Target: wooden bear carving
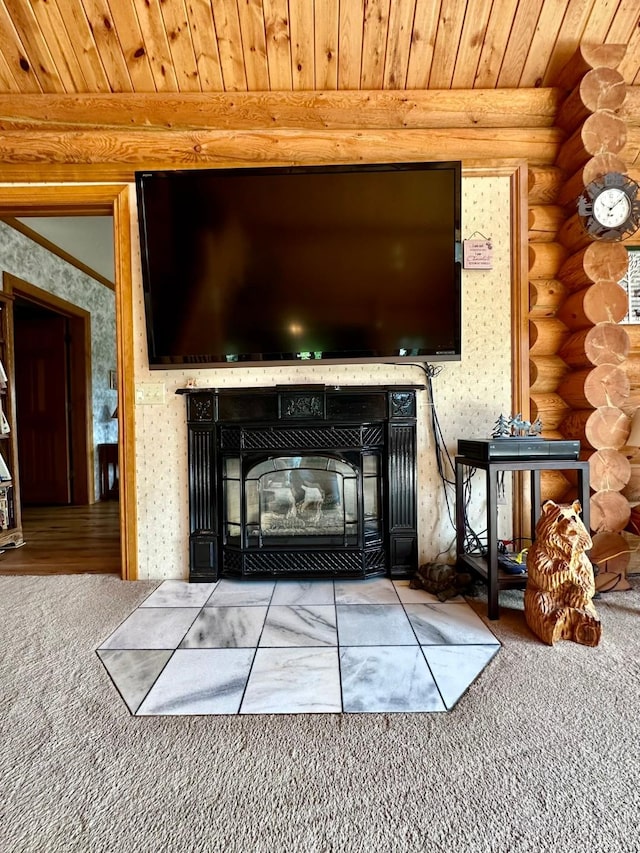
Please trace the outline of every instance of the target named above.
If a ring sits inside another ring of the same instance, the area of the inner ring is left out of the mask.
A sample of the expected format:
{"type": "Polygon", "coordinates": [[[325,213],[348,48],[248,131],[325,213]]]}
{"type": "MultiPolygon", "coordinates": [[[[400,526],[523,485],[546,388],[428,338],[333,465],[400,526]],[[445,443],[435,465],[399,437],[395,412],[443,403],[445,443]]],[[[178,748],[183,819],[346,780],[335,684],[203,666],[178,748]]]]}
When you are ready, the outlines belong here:
{"type": "Polygon", "coordinates": [[[588,646],[597,646],[601,637],[601,624],[592,600],[595,590],[593,567],[584,553],[592,547],[592,540],[579,515],[581,508],[579,501],[569,505],[559,505],[549,499],[544,504],[535,532],[536,538],[527,555],[528,578],[524,598],[524,608],[526,621],[531,630],[544,642],[552,646],[557,639],[569,639],[588,646]]]}

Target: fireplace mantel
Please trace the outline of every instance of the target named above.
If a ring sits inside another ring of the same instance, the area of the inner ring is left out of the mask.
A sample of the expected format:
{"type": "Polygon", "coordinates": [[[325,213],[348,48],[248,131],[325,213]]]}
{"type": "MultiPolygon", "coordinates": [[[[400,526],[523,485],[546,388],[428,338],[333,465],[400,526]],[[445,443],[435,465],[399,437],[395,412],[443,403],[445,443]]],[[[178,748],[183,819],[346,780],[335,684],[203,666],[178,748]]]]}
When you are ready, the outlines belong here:
{"type": "Polygon", "coordinates": [[[190,547],[190,581],[209,582],[225,577],[325,577],[362,578],[379,574],[395,578],[411,576],[417,568],[416,395],[423,386],[405,385],[366,386],[278,385],[269,387],[224,389],[189,387],[176,391],[187,398],[190,547]],[[308,484],[292,489],[292,474],[308,484]],[[332,489],[340,493],[330,501],[327,492],[332,489]]]}

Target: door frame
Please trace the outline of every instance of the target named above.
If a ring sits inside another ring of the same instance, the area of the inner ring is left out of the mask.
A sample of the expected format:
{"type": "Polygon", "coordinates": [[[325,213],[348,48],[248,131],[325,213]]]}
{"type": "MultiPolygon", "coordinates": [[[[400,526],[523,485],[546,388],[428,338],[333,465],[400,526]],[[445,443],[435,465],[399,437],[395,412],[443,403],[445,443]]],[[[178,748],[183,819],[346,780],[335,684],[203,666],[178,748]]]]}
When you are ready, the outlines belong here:
{"type": "MultiPolygon", "coordinates": [[[[70,472],[72,479],[71,497],[73,504],[92,504],[95,500],[95,465],[93,445],[93,417],[91,401],[91,329],[89,312],[5,271],[3,275],[4,292],[14,295],[14,315],[15,311],[15,299],[20,299],[48,310],[67,319],[72,329],[69,351],[70,366],[69,377],[70,383],[69,392],[72,402],[70,424],[70,437],[72,450],[70,462],[70,472]]],[[[14,316],[14,342],[15,338],[15,320],[14,316]]]]}
{"type": "Polygon", "coordinates": [[[136,514],[133,355],[133,308],[131,262],[131,217],[130,188],[128,184],[0,184],[0,216],[14,216],[109,215],[114,218],[115,279],[116,343],[118,397],[118,430],[120,498],[121,578],[129,580],[137,580],[137,519],[136,514]]]}

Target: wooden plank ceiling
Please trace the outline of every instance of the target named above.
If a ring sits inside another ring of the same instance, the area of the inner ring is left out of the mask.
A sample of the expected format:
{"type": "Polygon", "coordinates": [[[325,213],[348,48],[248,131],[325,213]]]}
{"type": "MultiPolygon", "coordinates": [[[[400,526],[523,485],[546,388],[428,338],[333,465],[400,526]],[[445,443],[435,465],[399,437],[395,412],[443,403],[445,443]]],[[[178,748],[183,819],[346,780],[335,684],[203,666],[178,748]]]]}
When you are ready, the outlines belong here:
{"type": "Polygon", "coordinates": [[[640,3],[636,0],[0,0],[0,94],[185,93],[361,90],[476,89],[549,87],[581,41],[630,45],[620,70],[627,84],[640,85],[640,3]]]}
{"type": "Polygon", "coordinates": [[[131,180],[135,169],[238,165],[438,159],[460,159],[470,168],[504,156],[538,165],[553,164],[567,132],[555,122],[566,94],[560,74],[581,43],[627,45],[618,69],[628,89],[621,116],[629,127],[623,157],[629,170],[640,169],[640,0],[0,0],[0,179],[131,180]]]}

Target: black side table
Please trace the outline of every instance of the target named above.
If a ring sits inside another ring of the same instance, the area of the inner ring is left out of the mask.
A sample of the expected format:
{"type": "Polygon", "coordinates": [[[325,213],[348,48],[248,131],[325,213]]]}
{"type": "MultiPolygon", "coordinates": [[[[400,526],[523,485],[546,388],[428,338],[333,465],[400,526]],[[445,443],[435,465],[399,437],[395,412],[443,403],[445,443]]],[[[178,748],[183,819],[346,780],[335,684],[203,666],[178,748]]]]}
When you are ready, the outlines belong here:
{"type": "Polygon", "coordinates": [[[499,590],[504,589],[514,589],[526,587],[527,574],[512,575],[499,569],[497,540],[498,484],[498,472],[503,471],[531,471],[531,528],[533,533],[541,512],[541,495],[540,472],[547,470],[572,470],[577,472],[578,499],[582,507],[582,520],[589,530],[589,461],[521,457],[516,460],[503,460],[481,461],[462,456],[455,456],[456,505],[456,554],[458,567],[471,569],[487,581],[488,589],[488,618],[494,620],[499,618],[499,590]],[[486,554],[465,552],[464,468],[484,469],[486,476],[487,530],[487,545],[486,554]]]}

